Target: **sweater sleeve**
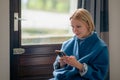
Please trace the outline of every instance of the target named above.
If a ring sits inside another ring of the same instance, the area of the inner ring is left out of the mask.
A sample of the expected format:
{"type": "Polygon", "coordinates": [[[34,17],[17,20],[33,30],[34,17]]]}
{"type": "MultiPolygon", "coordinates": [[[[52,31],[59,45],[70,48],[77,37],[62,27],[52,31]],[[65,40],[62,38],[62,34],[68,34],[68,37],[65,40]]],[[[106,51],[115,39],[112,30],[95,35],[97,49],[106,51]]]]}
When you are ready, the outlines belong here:
{"type": "Polygon", "coordinates": [[[108,59],[108,52],[107,48],[108,47],[104,48],[100,51],[99,55],[98,55],[93,59],[89,62],[88,63],[87,65],[88,69],[86,73],[86,75],[85,73],[82,77],[92,80],[97,80],[95,79],[100,80],[104,80],[104,78],[107,72],[108,68],[108,62],[109,64],[108,59]]]}
{"type": "Polygon", "coordinates": [[[88,70],[88,67],[86,63],[83,63],[83,71],[81,72],[80,70],[80,75],[83,76],[85,75],[88,70]]]}

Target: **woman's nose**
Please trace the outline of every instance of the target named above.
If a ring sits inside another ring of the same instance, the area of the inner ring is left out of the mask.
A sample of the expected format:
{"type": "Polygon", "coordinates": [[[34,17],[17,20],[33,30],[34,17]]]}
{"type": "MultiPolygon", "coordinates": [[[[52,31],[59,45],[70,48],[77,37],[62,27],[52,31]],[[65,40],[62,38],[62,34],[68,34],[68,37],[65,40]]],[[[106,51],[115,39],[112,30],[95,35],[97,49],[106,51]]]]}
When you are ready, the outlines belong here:
{"type": "Polygon", "coordinates": [[[74,33],[78,32],[77,31],[77,29],[75,28],[73,28],[74,33]]]}

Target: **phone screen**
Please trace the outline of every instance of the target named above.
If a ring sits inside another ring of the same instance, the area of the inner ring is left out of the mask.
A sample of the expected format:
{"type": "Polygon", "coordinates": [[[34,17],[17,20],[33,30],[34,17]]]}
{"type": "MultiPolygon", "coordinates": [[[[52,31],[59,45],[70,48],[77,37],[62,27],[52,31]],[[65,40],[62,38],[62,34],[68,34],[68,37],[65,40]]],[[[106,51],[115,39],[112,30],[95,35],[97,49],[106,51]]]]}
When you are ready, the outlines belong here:
{"type": "Polygon", "coordinates": [[[55,53],[61,57],[62,57],[66,55],[63,51],[57,50],[55,50],[55,53]]]}

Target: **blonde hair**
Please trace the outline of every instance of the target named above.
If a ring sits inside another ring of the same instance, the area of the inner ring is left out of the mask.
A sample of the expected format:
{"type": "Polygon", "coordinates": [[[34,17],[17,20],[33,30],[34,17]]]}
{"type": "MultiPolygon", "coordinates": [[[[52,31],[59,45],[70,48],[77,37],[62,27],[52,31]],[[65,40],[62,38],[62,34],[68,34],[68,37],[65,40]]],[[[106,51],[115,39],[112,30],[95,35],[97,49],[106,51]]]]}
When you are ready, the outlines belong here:
{"type": "Polygon", "coordinates": [[[81,9],[77,9],[70,18],[70,21],[72,19],[81,20],[86,23],[87,23],[88,27],[88,29],[90,32],[94,31],[95,28],[93,20],[91,15],[86,9],[80,8],[81,9]]]}

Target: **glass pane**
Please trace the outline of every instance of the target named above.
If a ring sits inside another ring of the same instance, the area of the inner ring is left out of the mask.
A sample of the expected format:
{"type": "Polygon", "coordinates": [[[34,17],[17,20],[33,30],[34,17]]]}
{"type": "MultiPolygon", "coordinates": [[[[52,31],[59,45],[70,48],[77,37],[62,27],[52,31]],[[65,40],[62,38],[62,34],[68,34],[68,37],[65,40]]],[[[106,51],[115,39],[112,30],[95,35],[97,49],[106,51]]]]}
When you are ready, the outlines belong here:
{"type": "Polygon", "coordinates": [[[61,43],[66,40],[70,38],[73,34],[71,30],[69,19],[70,15],[70,13],[73,9],[77,7],[76,2],[77,4],[77,0],[21,0],[21,19],[22,17],[21,26],[21,40],[22,45],[29,45],[46,44],[56,44],[61,43]]]}

